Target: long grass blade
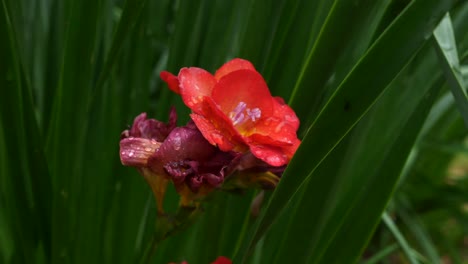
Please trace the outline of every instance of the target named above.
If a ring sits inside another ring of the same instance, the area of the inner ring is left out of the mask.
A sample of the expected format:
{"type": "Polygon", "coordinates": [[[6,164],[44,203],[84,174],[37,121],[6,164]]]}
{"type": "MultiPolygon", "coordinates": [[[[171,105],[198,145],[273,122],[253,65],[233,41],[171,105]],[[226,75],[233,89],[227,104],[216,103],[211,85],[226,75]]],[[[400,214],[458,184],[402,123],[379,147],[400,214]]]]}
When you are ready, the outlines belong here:
{"type": "Polygon", "coordinates": [[[466,126],[468,127],[468,96],[466,91],[467,87],[462,74],[460,66],[458,52],[450,16],[448,13],[434,31],[434,38],[436,49],[439,55],[451,90],[466,126]]]}

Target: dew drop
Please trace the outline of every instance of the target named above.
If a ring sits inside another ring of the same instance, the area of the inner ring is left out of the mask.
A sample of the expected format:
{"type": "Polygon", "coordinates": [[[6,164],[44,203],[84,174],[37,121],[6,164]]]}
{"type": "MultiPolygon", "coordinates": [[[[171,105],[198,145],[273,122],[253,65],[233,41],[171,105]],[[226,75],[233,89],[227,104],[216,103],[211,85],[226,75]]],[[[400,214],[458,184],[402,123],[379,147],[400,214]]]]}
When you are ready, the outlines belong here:
{"type": "Polygon", "coordinates": [[[134,155],[134,151],[133,150],[129,152],[128,156],[131,157],[134,155]]]}
{"type": "Polygon", "coordinates": [[[285,124],[286,123],[283,122],[279,123],[276,127],[274,131],[276,132],[274,133],[279,133],[284,126],[285,124]]]}
{"type": "Polygon", "coordinates": [[[182,144],[181,140],[182,141],[179,133],[176,133],[173,139],[173,146],[174,150],[178,151],[179,150],[180,150],[182,144]]]}

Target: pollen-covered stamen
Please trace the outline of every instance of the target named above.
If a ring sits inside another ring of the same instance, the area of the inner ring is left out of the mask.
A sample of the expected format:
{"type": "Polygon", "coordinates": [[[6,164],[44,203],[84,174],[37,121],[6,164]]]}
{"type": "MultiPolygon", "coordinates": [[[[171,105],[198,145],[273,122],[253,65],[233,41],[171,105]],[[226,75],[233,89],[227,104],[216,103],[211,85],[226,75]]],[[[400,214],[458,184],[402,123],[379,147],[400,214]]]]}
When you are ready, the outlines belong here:
{"type": "Polygon", "coordinates": [[[243,102],[239,102],[239,103],[236,107],[229,115],[230,119],[233,121],[233,125],[236,125],[244,121],[245,116],[244,113],[243,113],[247,105],[243,102]]]}
{"type": "Polygon", "coordinates": [[[261,117],[261,110],[258,108],[253,108],[255,109],[250,110],[252,109],[247,109],[247,114],[253,122],[254,122],[261,117]]]}

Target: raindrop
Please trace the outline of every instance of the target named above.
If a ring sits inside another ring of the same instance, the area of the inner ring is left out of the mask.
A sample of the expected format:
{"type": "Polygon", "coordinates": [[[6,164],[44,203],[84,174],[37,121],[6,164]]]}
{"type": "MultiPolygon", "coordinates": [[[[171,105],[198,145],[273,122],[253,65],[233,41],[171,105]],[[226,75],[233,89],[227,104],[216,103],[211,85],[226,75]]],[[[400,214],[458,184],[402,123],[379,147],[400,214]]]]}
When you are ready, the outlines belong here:
{"type": "Polygon", "coordinates": [[[173,147],[175,151],[176,149],[176,151],[180,150],[182,144],[180,135],[178,134],[180,133],[176,133],[173,139],[173,147]]]}

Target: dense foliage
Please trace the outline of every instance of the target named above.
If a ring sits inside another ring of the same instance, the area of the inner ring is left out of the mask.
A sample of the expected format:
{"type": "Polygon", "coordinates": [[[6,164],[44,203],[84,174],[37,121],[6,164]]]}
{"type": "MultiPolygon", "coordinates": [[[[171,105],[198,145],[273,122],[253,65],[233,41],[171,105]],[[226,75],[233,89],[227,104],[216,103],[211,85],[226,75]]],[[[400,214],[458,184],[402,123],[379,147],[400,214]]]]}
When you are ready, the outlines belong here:
{"type": "MultiPolygon", "coordinates": [[[[219,256],[227,256],[236,263],[468,263],[468,171],[467,144],[468,102],[466,94],[468,79],[468,2],[461,0],[280,0],[198,1],[140,0],[0,0],[0,263],[138,263],[147,249],[155,229],[156,207],[150,188],[134,169],[122,166],[119,157],[120,133],[131,125],[135,116],[143,112],[165,122],[172,106],[176,107],[180,126],[188,121],[190,111],[159,77],[161,70],[177,74],[181,67],[196,66],[213,72],[221,65],[235,57],[250,60],[265,80],[273,96],[281,96],[296,113],[301,123],[298,134],[302,142],[274,191],[266,191],[263,203],[255,199],[257,191],[214,193],[203,206],[203,211],[191,225],[185,226],[158,245],[152,263],[182,262],[208,264],[219,256]]],[[[164,206],[169,211],[175,211],[180,198],[174,188],[169,188],[164,206]]]]}

